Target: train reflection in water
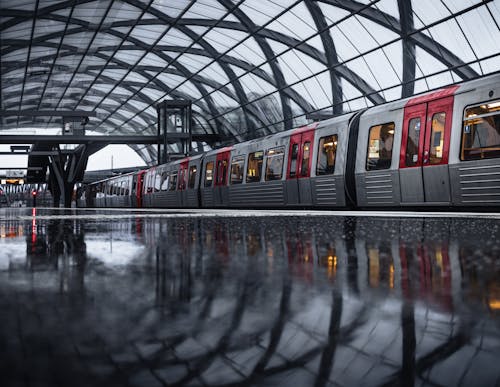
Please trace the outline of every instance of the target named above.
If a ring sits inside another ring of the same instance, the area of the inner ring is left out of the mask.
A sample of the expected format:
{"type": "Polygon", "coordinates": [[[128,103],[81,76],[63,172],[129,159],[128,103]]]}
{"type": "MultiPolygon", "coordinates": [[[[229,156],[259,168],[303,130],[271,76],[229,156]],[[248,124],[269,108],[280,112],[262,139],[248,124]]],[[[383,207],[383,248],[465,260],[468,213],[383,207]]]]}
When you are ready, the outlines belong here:
{"type": "MultiPolygon", "coordinates": [[[[120,368],[120,376],[132,381],[147,363],[156,379],[173,385],[286,384],[307,385],[411,385],[427,384],[450,385],[487,385],[499,382],[498,358],[500,286],[500,252],[498,221],[457,219],[391,219],[326,217],[246,218],[167,218],[137,215],[116,219],[111,215],[98,220],[92,218],[37,220],[20,225],[16,219],[0,224],[0,230],[22,230],[18,236],[2,231],[1,246],[26,243],[26,266],[19,265],[19,256],[9,255],[12,264],[0,264],[0,289],[5,293],[15,288],[19,298],[44,319],[44,308],[49,301],[63,315],[64,324],[78,332],[73,340],[94,358],[122,359],[123,354],[141,353],[127,358],[127,372],[120,368]],[[38,274],[46,292],[34,299],[29,298],[38,274]],[[24,298],[19,280],[25,272],[30,281],[24,298]],[[61,307],[61,294],[66,294],[78,302],[61,307]]],[[[116,379],[116,372],[96,373],[82,371],[81,380],[106,384],[116,379]]],[[[43,333],[51,340],[57,336],[60,326],[43,333]]]]}

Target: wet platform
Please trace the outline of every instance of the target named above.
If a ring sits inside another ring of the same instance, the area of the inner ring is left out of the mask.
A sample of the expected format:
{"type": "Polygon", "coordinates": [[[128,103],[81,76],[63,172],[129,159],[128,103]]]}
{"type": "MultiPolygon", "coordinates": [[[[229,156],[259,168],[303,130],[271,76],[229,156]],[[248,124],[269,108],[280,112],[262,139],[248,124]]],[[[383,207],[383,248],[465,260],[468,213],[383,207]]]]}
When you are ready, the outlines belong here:
{"type": "Polygon", "coordinates": [[[343,213],[336,212],[83,210],[4,208],[0,210],[0,386],[450,386],[499,386],[500,377],[500,216],[487,214],[343,213]]]}

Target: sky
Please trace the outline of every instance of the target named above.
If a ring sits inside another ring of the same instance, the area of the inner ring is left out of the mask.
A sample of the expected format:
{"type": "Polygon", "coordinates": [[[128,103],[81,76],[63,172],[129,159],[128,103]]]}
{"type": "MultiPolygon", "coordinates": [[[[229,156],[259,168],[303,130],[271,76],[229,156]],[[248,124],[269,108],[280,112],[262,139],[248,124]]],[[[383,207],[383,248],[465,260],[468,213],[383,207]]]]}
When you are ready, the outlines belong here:
{"type": "MultiPolygon", "coordinates": [[[[145,162],[129,147],[125,145],[109,145],[91,156],[90,155],[86,171],[90,171],[107,169],[111,169],[111,161],[113,164],[113,168],[122,168],[136,166],[145,166],[145,162]]],[[[3,174],[3,170],[14,170],[18,168],[26,168],[28,157],[24,155],[16,156],[4,155],[0,155],[0,174],[3,174]]],[[[0,145],[0,152],[10,152],[10,145],[0,145]]]]}

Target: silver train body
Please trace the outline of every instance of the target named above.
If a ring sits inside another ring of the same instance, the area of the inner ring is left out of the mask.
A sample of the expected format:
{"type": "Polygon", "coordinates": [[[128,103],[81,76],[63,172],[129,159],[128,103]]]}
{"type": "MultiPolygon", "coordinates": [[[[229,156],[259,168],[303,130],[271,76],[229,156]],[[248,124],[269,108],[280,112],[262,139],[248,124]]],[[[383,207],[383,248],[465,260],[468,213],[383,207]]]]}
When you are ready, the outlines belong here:
{"type": "MultiPolygon", "coordinates": [[[[452,86],[433,92],[344,115],[296,129],[249,141],[155,167],[135,174],[140,182],[122,191],[135,198],[135,206],[171,208],[327,208],[484,207],[500,209],[500,73],[452,86]]],[[[95,183],[87,191],[99,191],[102,200],[87,199],[79,200],[79,204],[85,206],[134,206],[134,201],[107,194],[117,178],[95,183]]]]}

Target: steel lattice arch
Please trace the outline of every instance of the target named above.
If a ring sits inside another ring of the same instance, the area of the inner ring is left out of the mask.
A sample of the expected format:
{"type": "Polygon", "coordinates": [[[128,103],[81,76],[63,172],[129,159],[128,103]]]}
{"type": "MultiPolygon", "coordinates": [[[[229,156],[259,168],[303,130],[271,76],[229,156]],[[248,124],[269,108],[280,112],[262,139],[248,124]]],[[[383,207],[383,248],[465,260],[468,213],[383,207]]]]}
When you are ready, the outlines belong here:
{"type": "MultiPolygon", "coordinates": [[[[434,1],[384,0],[364,1],[344,0],[298,1],[226,0],[176,1],[154,0],[3,0],[1,4],[0,35],[1,41],[1,107],[2,111],[27,110],[86,110],[96,112],[85,128],[90,132],[108,134],[154,134],[156,130],[156,104],[166,99],[188,99],[193,101],[194,134],[221,134],[235,142],[293,128],[320,119],[406,97],[453,83],[483,76],[500,70],[500,1],[434,1]]],[[[61,122],[53,117],[2,116],[1,128],[4,132],[26,128],[61,128],[61,122]]],[[[130,145],[150,165],[157,159],[155,146],[130,145]]],[[[195,147],[200,151],[214,145],[198,142],[195,147]]]]}

